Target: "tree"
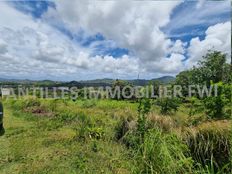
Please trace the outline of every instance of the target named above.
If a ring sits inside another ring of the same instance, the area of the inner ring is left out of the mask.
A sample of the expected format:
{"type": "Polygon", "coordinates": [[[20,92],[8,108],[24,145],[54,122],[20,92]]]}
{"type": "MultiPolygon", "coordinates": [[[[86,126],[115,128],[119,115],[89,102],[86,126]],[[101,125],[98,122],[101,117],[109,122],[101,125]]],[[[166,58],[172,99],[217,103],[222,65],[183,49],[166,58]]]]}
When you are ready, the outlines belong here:
{"type": "MultiPolygon", "coordinates": [[[[129,83],[125,81],[121,80],[119,80],[117,79],[112,85],[112,90],[113,92],[117,92],[117,94],[120,93],[118,94],[120,95],[116,95],[114,99],[125,99],[125,96],[130,96],[133,91],[129,90],[131,89],[129,88],[133,86],[129,83]]],[[[134,93],[131,98],[129,99],[134,99],[134,93]]]]}
{"type": "Polygon", "coordinates": [[[191,70],[181,72],[181,73],[177,75],[176,80],[176,84],[180,85],[184,88],[188,87],[188,85],[205,85],[205,84],[209,86],[211,82],[216,83],[220,82],[220,81],[228,83],[231,75],[230,66],[230,65],[226,63],[226,54],[224,54],[218,51],[209,51],[204,57],[203,55],[203,60],[199,61],[196,67],[195,65],[191,70]]]}
{"type": "Polygon", "coordinates": [[[161,98],[157,100],[156,104],[161,107],[160,111],[162,115],[170,115],[178,111],[178,109],[180,105],[180,100],[177,98],[161,98]]]}
{"type": "Polygon", "coordinates": [[[228,73],[226,66],[227,66],[226,61],[226,54],[222,54],[222,53],[218,51],[210,52],[210,51],[205,55],[207,56],[203,56],[203,60],[198,62],[198,68],[194,67],[195,71],[196,69],[197,71],[202,78],[203,82],[206,82],[207,85],[210,85],[210,82],[217,83],[223,80],[224,76],[228,76],[229,71],[228,73]]]}
{"type": "Polygon", "coordinates": [[[188,86],[191,85],[192,77],[192,71],[184,71],[180,73],[176,76],[176,82],[175,82],[176,84],[181,86],[182,88],[182,92],[183,96],[187,96],[188,94],[188,86]]]}

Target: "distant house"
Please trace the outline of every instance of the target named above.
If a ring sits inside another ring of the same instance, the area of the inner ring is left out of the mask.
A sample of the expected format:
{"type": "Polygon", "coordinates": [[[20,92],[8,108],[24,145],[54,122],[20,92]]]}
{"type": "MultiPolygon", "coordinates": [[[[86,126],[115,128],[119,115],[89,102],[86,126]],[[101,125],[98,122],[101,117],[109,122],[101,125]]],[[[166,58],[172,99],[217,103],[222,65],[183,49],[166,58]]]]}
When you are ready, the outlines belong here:
{"type": "Polygon", "coordinates": [[[58,87],[58,90],[65,91],[69,91],[69,87],[58,87]]]}
{"type": "Polygon", "coordinates": [[[11,94],[11,90],[8,88],[1,88],[1,92],[2,96],[10,96],[11,94]]]}

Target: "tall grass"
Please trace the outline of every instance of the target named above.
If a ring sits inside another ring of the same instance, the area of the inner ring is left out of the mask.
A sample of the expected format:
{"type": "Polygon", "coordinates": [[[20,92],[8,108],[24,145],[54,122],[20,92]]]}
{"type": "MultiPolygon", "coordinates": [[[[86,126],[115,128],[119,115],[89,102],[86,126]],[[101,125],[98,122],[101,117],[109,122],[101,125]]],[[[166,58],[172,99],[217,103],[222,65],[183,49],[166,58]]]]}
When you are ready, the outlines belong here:
{"type": "Polygon", "coordinates": [[[203,166],[210,167],[215,172],[217,172],[223,169],[223,171],[227,173],[231,170],[230,160],[231,152],[231,141],[230,124],[229,122],[217,121],[218,122],[214,122],[204,123],[194,128],[189,129],[184,133],[186,133],[184,138],[190,150],[191,154],[191,155],[195,161],[195,162],[199,163],[203,166]]]}
{"type": "Polygon", "coordinates": [[[193,160],[188,155],[189,152],[187,146],[181,142],[181,141],[176,135],[172,134],[163,134],[160,130],[156,129],[152,129],[147,132],[145,136],[145,140],[144,143],[139,147],[143,149],[141,154],[139,149],[136,154],[137,164],[139,167],[139,172],[144,173],[152,173],[173,174],[186,173],[190,173],[192,172],[193,160]]]}

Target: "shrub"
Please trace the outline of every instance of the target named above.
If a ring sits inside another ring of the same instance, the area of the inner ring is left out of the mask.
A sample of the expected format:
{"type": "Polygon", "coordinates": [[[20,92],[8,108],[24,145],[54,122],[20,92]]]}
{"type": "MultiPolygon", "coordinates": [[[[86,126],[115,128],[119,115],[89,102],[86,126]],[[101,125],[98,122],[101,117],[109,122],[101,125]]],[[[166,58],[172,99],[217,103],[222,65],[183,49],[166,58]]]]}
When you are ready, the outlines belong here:
{"type": "Polygon", "coordinates": [[[224,118],[225,114],[224,113],[224,108],[227,102],[228,102],[227,96],[228,94],[226,90],[225,92],[225,87],[222,82],[215,84],[216,86],[217,84],[217,95],[208,97],[203,100],[204,108],[205,106],[205,111],[206,115],[210,118],[217,118],[219,119],[224,118]]]}
{"type": "Polygon", "coordinates": [[[160,98],[162,99],[158,99],[156,103],[157,103],[157,105],[161,107],[161,110],[160,111],[162,115],[169,115],[174,113],[172,112],[176,112],[178,109],[180,104],[180,100],[176,98],[160,98]]]}
{"type": "Polygon", "coordinates": [[[196,97],[192,97],[188,99],[189,104],[188,102],[187,107],[190,108],[189,115],[189,116],[193,116],[198,113],[203,112],[204,108],[202,105],[202,102],[198,99],[196,97]]]}
{"type": "Polygon", "coordinates": [[[80,114],[78,117],[78,125],[76,126],[75,127],[76,132],[77,136],[77,138],[85,140],[88,136],[88,131],[89,127],[92,127],[93,123],[92,125],[92,120],[84,114],[80,114]]]}
{"type": "Polygon", "coordinates": [[[119,140],[125,136],[129,131],[131,131],[135,130],[137,125],[136,126],[136,122],[132,120],[132,117],[124,118],[125,117],[121,118],[119,122],[117,124],[115,128],[115,137],[118,141],[119,140]]]}
{"type": "Polygon", "coordinates": [[[143,142],[145,133],[147,128],[146,129],[147,119],[147,115],[150,111],[151,107],[151,104],[150,99],[140,99],[139,105],[138,108],[138,113],[137,128],[137,132],[139,135],[141,140],[141,144],[143,142]]]}
{"type": "Polygon", "coordinates": [[[58,99],[54,99],[54,100],[49,101],[49,109],[53,112],[55,112],[58,106],[59,99],[58,101],[58,99]]]}
{"type": "Polygon", "coordinates": [[[223,110],[224,106],[224,102],[222,100],[220,96],[216,96],[218,97],[209,97],[204,100],[204,104],[205,110],[206,115],[210,118],[223,118],[224,115],[223,110]]]}
{"type": "Polygon", "coordinates": [[[78,123],[76,127],[74,128],[76,131],[76,136],[77,138],[85,141],[85,140],[90,139],[94,139],[98,140],[104,138],[105,134],[105,132],[103,128],[101,127],[97,127],[94,123],[92,119],[84,114],[80,114],[78,117],[78,123]]]}
{"type": "Polygon", "coordinates": [[[57,120],[61,122],[69,123],[73,121],[77,118],[77,114],[73,113],[69,111],[64,111],[56,115],[57,120]]]}
{"type": "Polygon", "coordinates": [[[150,111],[151,107],[151,103],[150,99],[146,98],[147,99],[140,99],[138,109],[138,116],[137,123],[131,122],[133,124],[131,124],[126,120],[122,120],[121,125],[119,125],[118,130],[117,138],[123,137],[122,141],[129,147],[137,148],[138,145],[144,143],[144,136],[148,129],[147,120],[147,116],[150,111]],[[131,126],[131,131],[129,131],[131,126]],[[125,135],[126,133],[126,137],[125,135]]]}
{"type": "Polygon", "coordinates": [[[23,106],[24,108],[35,107],[37,106],[38,108],[41,104],[41,103],[39,99],[29,98],[31,99],[27,99],[23,101],[23,106]]]}

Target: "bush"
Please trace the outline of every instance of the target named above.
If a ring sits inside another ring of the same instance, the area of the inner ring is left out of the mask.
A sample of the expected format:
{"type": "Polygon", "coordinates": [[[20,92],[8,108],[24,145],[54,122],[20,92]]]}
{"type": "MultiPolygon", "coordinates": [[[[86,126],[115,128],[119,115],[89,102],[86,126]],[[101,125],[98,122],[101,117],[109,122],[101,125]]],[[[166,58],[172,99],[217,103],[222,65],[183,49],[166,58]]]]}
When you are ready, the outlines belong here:
{"type": "Polygon", "coordinates": [[[39,107],[41,104],[40,100],[32,98],[28,99],[27,99],[23,101],[23,104],[24,108],[35,107],[39,107]]]}
{"type": "Polygon", "coordinates": [[[127,117],[129,118],[124,118],[120,119],[120,120],[117,124],[115,128],[115,136],[116,140],[119,140],[123,138],[128,132],[136,129],[136,125],[137,126],[135,121],[133,121],[131,117],[127,117]]]}
{"type": "Polygon", "coordinates": [[[180,104],[180,100],[176,98],[162,98],[157,100],[157,105],[161,107],[161,110],[160,111],[162,115],[169,115],[174,113],[172,112],[177,112],[178,109],[180,104]]]}
{"type": "Polygon", "coordinates": [[[61,113],[57,114],[56,118],[59,122],[68,123],[69,123],[75,120],[76,118],[77,120],[77,114],[73,113],[69,111],[64,111],[61,113]]]}
{"type": "Polygon", "coordinates": [[[190,108],[189,115],[190,116],[194,116],[196,114],[200,113],[204,111],[204,106],[201,105],[203,105],[201,101],[195,97],[192,97],[187,100],[188,102],[187,107],[190,108]]]}
{"type": "Polygon", "coordinates": [[[84,141],[88,139],[97,139],[97,140],[101,139],[105,137],[105,132],[103,128],[101,127],[97,127],[94,123],[92,119],[84,114],[80,114],[78,117],[78,123],[76,127],[74,128],[76,131],[76,138],[78,138],[80,140],[84,140],[84,141]]]}
{"type": "Polygon", "coordinates": [[[214,84],[217,85],[217,95],[208,97],[203,100],[203,103],[205,108],[205,112],[208,117],[213,119],[218,118],[216,119],[221,119],[225,117],[224,110],[224,108],[229,101],[227,95],[229,95],[228,90],[228,88],[227,90],[221,81],[220,83],[214,84]]]}
{"type": "Polygon", "coordinates": [[[205,112],[208,117],[213,119],[216,118],[220,119],[224,117],[223,108],[224,108],[224,104],[220,96],[216,97],[209,97],[205,99],[204,98],[204,102],[205,112]]]}

